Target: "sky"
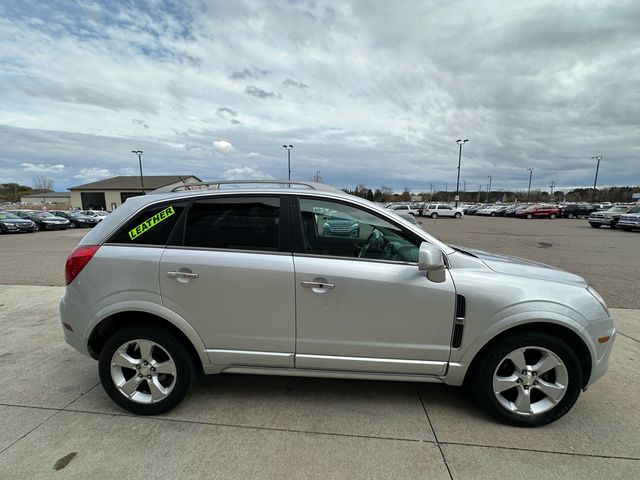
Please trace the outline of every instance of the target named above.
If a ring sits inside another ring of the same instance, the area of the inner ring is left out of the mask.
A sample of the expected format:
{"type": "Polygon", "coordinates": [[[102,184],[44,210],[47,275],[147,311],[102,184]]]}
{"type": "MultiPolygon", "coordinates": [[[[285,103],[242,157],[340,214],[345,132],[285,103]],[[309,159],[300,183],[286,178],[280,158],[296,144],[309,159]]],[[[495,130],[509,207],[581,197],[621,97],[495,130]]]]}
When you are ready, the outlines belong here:
{"type": "Polygon", "coordinates": [[[485,189],[491,175],[493,189],[525,190],[533,167],[532,188],[547,188],[553,180],[558,188],[593,185],[597,155],[602,155],[598,185],[640,185],[640,4],[637,0],[583,1],[428,0],[424,1],[172,1],[0,0],[0,181],[33,185],[35,176],[51,178],[57,191],[115,175],[138,175],[138,159],[130,150],[142,150],[145,175],[195,175],[203,179],[287,178],[287,156],[282,144],[291,144],[291,178],[309,180],[319,172],[323,182],[343,188],[387,186],[397,191],[455,190],[460,138],[470,140],[463,146],[460,185],[465,181],[467,191],[485,189]]]}

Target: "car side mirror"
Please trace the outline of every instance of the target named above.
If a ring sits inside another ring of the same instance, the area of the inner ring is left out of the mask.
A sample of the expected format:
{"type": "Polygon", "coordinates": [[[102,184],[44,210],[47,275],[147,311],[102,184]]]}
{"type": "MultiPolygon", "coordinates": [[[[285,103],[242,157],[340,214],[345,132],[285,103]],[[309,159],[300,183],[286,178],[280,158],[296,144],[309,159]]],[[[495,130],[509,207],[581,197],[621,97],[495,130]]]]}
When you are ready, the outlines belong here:
{"type": "Polygon", "coordinates": [[[445,266],[442,252],[435,246],[427,242],[422,242],[419,249],[418,267],[420,271],[426,271],[428,279],[437,283],[444,282],[446,278],[445,273],[445,266]]]}

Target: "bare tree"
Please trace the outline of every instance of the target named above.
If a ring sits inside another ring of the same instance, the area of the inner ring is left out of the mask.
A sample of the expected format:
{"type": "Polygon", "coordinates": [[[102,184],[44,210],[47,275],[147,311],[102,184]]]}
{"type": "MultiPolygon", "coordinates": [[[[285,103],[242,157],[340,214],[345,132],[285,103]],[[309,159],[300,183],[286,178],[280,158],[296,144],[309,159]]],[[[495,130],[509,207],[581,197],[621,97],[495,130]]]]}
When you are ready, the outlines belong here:
{"type": "Polygon", "coordinates": [[[49,191],[49,192],[53,191],[54,182],[51,178],[43,177],[35,177],[34,180],[34,189],[36,190],[49,191]]]}

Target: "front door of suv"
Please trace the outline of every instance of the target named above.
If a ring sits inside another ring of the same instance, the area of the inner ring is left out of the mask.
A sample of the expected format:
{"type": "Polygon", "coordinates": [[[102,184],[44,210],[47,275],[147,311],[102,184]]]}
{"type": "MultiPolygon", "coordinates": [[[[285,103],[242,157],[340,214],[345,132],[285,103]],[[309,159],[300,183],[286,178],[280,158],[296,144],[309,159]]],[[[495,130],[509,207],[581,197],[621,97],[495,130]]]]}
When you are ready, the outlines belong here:
{"type": "Polygon", "coordinates": [[[308,197],[292,203],[292,228],[294,249],[296,301],[296,368],[354,371],[382,373],[444,375],[449,356],[454,313],[455,289],[448,271],[442,283],[431,282],[417,267],[418,251],[421,240],[417,235],[360,206],[308,197]],[[358,222],[357,236],[338,236],[326,231],[324,223],[332,216],[341,216],[358,222]]]}
{"type": "Polygon", "coordinates": [[[163,304],[187,320],[196,330],[206,345],[212,364],[220,366],[246,365],[276,367],[292,367],[295,344],[295,307],[293,285],[294,277],[288,225],[288,202],[282,204],[280,196],[262,196],[231,195],[199,199],[194,201],[162,257],[160,267],[160,281],[163,304]]]}

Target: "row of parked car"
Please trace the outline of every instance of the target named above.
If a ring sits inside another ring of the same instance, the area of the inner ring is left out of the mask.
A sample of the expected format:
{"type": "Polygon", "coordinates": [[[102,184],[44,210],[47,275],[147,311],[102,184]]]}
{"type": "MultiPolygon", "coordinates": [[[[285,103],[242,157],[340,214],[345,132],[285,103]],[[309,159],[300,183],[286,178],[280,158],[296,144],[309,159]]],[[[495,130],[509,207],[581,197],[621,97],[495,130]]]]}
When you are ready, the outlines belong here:
{"type": "Polygon", "coordinates": [[[8,233],[31,232],[42,230],[63,230],[69,228],[90,228],[96,225],[109,213],[105,211],[93,210],[72,210],[68,211],[58,210],[47,211],[37,210],[0,210],[0,233],[8,233]]]}

